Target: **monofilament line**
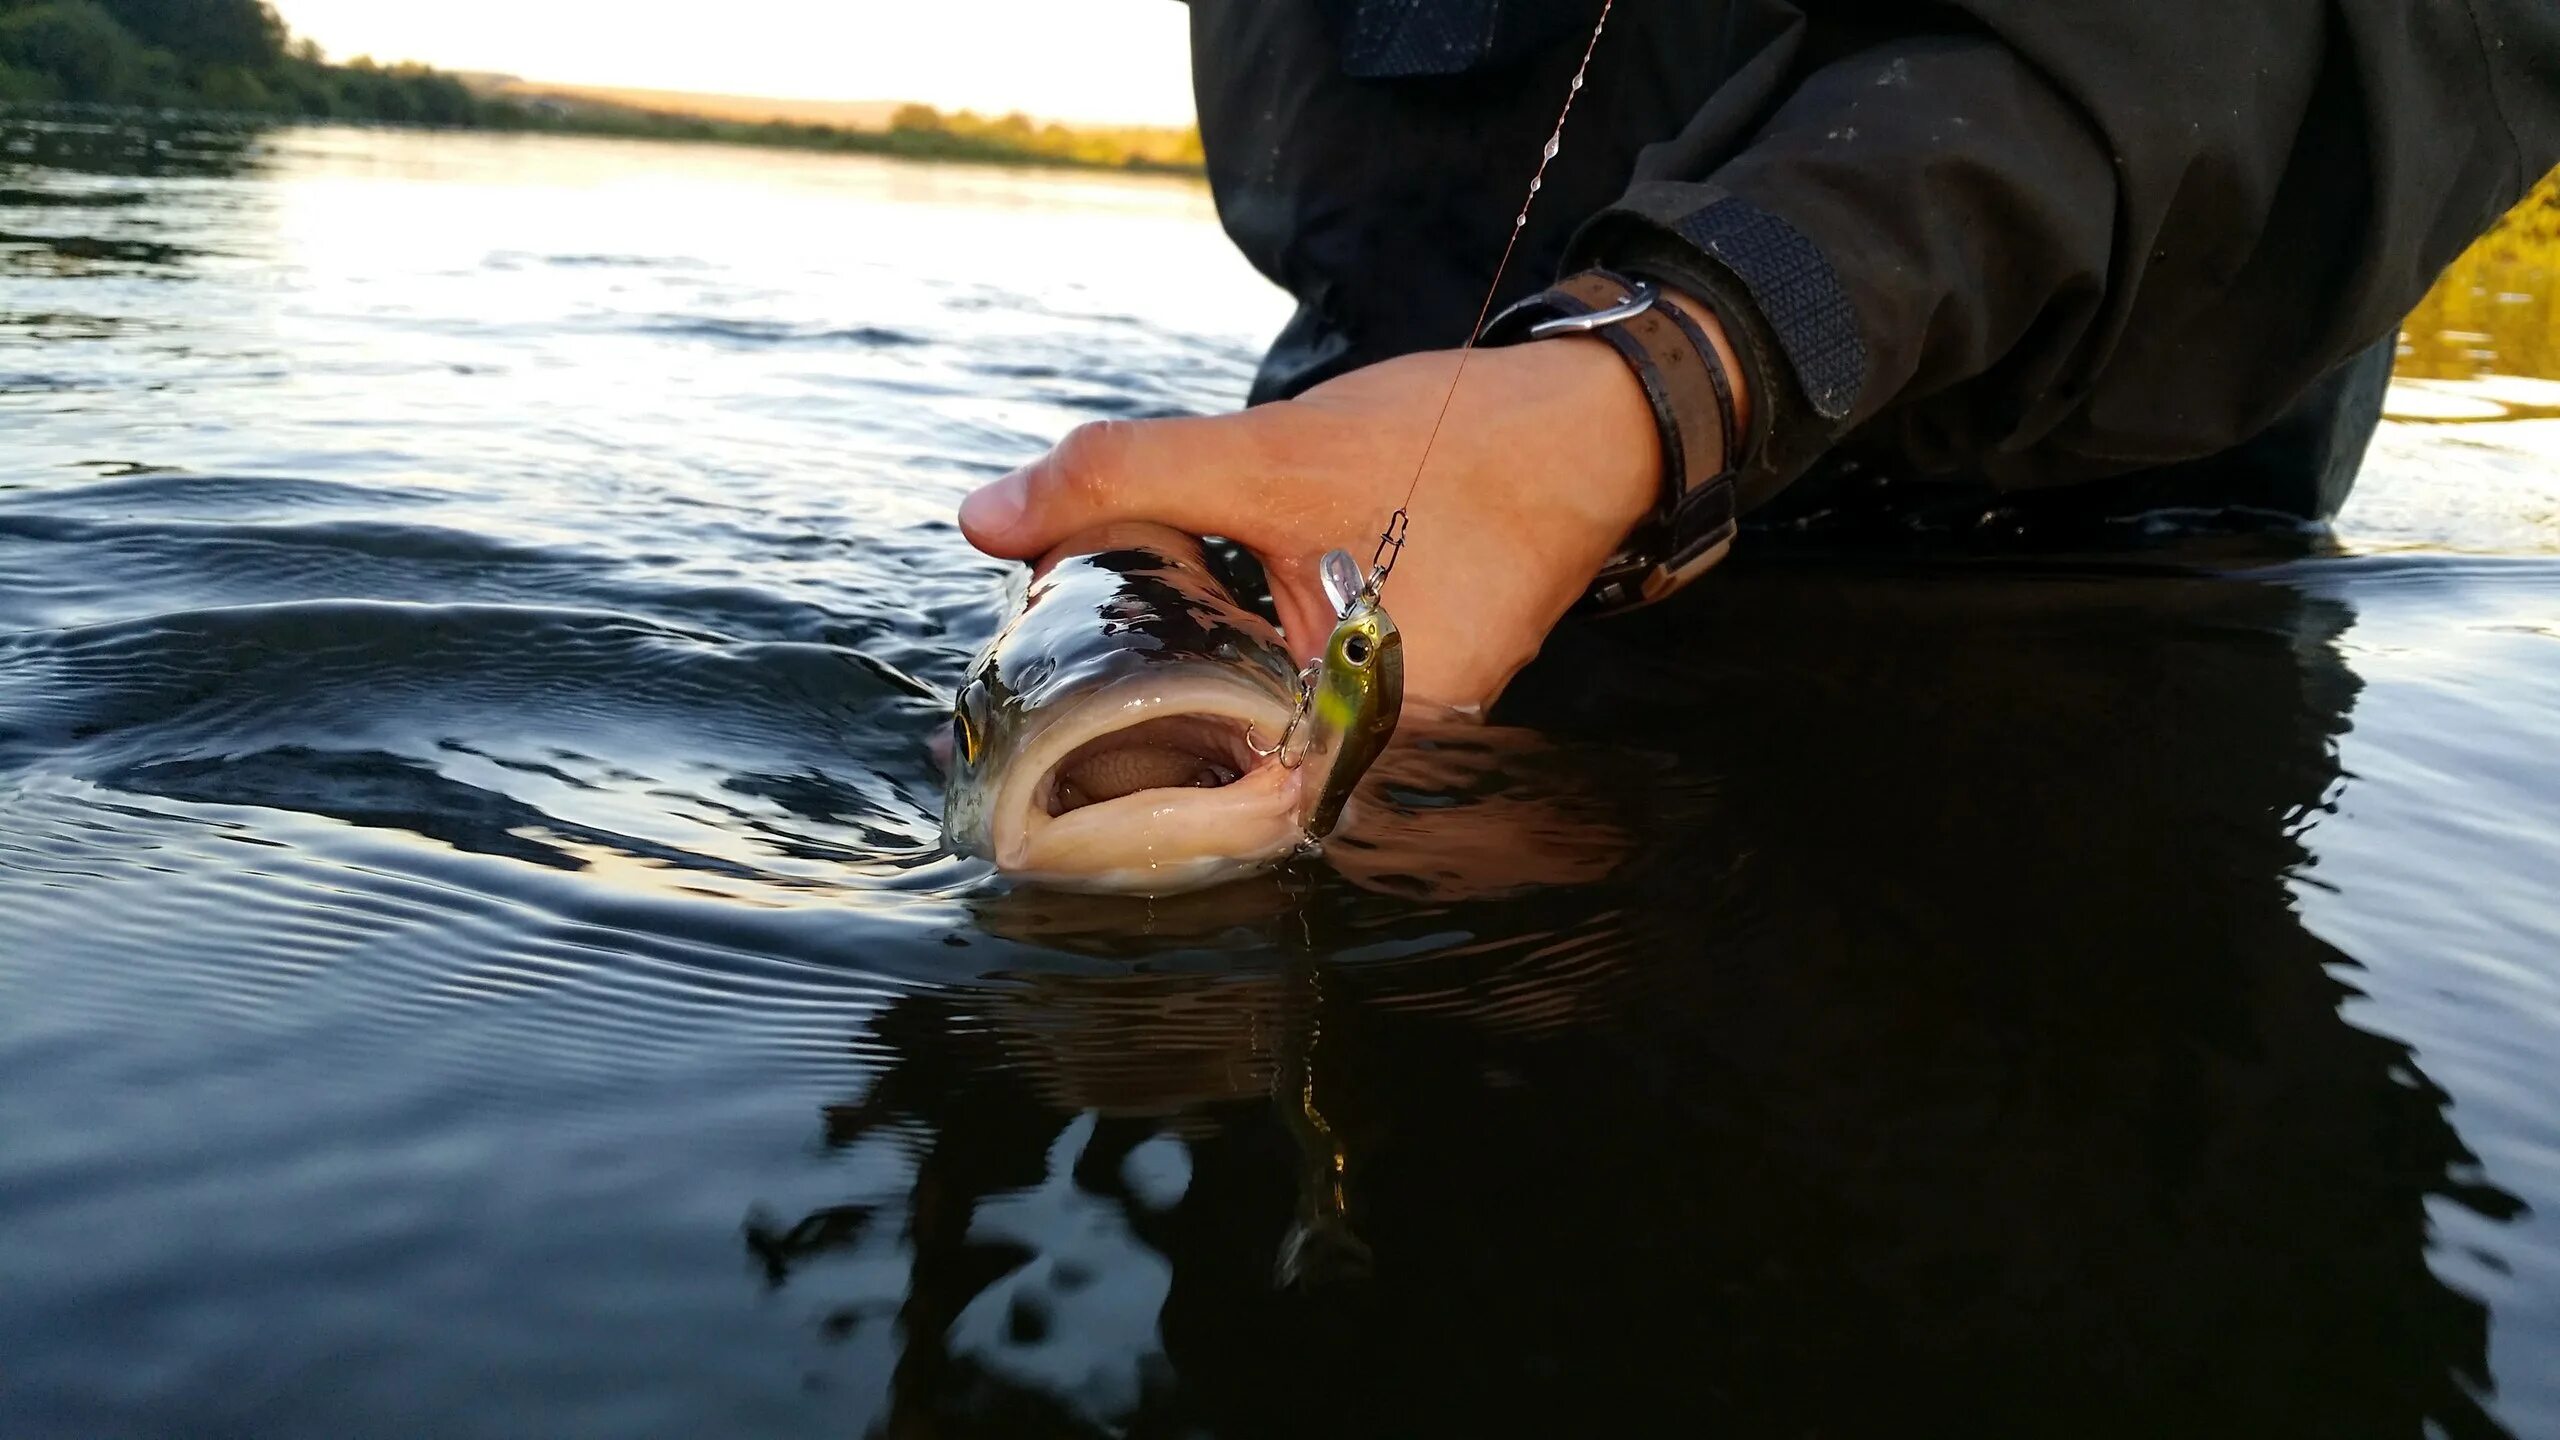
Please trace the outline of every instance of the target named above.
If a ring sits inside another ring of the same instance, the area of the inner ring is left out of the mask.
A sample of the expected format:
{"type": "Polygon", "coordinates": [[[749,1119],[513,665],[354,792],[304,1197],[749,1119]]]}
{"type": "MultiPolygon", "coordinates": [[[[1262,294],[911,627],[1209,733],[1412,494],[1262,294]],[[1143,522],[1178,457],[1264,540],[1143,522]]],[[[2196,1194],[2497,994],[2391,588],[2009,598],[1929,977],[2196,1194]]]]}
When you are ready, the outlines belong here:
{"type": "Polygon", "coordinates": [[[1379,595],[1403,547],[1409,520],[1409,509],[1476,342],[1486,322],[1549,166],[1560,151],[1561,135],[1574,103],[1584,86],[1588,68],[1615,0],[1603,0],[1598,16],[1527,191],[1473,325],[1464,339],[1456,369],[1433,424],[1405,495],[1392,514],[1374,552],[1367,589],[1373,598],[1379,595]]]}

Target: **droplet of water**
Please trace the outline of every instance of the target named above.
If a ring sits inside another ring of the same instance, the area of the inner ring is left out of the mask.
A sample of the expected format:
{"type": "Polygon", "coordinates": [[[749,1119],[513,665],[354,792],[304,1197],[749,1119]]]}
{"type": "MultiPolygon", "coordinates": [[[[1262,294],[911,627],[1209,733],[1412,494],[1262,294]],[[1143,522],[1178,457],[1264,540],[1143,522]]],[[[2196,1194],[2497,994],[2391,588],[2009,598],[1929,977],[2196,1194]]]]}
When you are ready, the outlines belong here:
{"type": "Polygon", "coordinates": [[[1526,215],[1525,210],[1515,217],[1514,226],[1515,230],[1525,227],[1526,215]]]}
{"type": "Polygon", "coordinates": [[[1538,193],[1542,187],[1542,178],[1533,177],[1529,186],[1529,190],[1532,195],[1538,193]]]}
{"type": "Polygon", "coordinates": [[[1583,88],[1584,78],[1581,73],[1577,73],[1571,78],[1570,90],[1576,92],[1583,88]]]}
{"type": "Polygon", "coordinates": [[[1542,153],[1542,160],[1552,160],[1560,152],[1560,131],[1557,135],[1551,136],[1542,153]]]}

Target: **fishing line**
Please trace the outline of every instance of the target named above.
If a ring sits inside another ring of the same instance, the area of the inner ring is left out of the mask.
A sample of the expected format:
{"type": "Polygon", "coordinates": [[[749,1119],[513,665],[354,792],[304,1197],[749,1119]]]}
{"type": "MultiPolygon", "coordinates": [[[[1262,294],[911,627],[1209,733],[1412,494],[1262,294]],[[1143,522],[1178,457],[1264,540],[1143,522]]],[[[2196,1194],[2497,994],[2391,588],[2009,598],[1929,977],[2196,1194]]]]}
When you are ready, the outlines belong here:
{"type": "Polygon", "coordinates": [[[1561,135],[1574,104],[1585,83],[1586,74],[1615,0],[1603,0],[1601,9],[1526,194],[1476,318],[1463,343],[1455,372],[1434,420],[1408,488],[1380,536],[1364,589],[1372,601],[1377,600],[1403,548],[1409,526],[1409,509],[1478,337],[1481,333],[1549,167],[1560,151],[1561,135]]]}
{"type": "Polygon", "coordinates": [[[1382,590],[1401,554],[1410,526],[1409,510],[1477,342],[1500,289],[1550,165],[1560,152],[1563,132],[1615,3],[1603,1],[1511,229],[1403,496],[1381,533],[1364,580],[1349,554],[1330,550],[1319,563],[1328,599],[1334,604],[1339,622],[1322,656],[1301,670],[1298,702],[1278,743],[1266,750],[1247,726],[1245,745],[1293,770],[1303,763],[1306,742],[1301,738],[1316,706],[1319,687],[1332,680],[1335,707],[1348,713],[1332,718],[1336,738],[1357,728],[1362,753],[1344,781],[1339,755],[1325,793],[1331,808],[1308,833],[1319,838],[1338,816],[1341,800],[1393,733],[1402,704],[1401,653],[1380,640],[1375,651],[1364,651],[1362,635],[1396,635],[1382,604],[1382,590]],[[1372,667],[1372,654],[1393,659],[1392,678],[1382,681],[1372,667]]]}

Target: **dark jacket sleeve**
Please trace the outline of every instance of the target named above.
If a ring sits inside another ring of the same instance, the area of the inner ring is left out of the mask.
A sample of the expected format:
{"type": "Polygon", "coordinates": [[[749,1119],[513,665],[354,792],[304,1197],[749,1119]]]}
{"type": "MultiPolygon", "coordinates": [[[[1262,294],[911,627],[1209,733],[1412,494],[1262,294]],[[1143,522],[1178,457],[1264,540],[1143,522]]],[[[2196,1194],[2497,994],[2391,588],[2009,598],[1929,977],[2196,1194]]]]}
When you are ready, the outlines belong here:
{"type": "Polygon", "coordinates": [[[1576,235],[1567,264],[1605,263],[1680,284],[1713,305],[1741,335],[1757,405],[1743,497],[1763,499],[1848,437],[1926,471],[1965,466],[2006,488],[2069,483],[2224,451],[2258,433],[2325,375],[2391,333],[2443,267],[2560,159],[2560,5],[2547,0],[2154,0],[2141,4],[1971,0],[1936,30],[1876,40],[1817,64],[1807,21],[1780,22],[1684,133],[1643,152],[1632,188],[1576,235]]]}

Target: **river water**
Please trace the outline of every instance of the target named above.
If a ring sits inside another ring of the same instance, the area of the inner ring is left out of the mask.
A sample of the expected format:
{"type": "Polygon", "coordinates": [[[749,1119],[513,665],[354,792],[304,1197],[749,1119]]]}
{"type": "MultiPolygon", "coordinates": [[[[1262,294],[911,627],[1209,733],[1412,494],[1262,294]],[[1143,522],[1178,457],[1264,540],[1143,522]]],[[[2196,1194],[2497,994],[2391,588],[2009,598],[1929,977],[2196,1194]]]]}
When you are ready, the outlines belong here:
{"type": "Polygon", "coordinates": [[[2517,259],[2439,293],[2350,513],[2312,544],[2162,543],[2104,557],[1746,559],[1661,613],[1563,633],[1489,731],[1406,748],[1385,799],[1324,865],[1172,903],[1015,893],[937,846],[939,699],[1005,609],[1007,568],[972,554],[947,518],[958,496],[1083,419],[1230,408],[1286,306],[1230,253],[1191,184],[610,142],[289,129],[255,137],[12,124],[0,180],[0,1435],[1606,1433],[2560,1435],[2560,413],[2548,275],[2517,259]]]}

